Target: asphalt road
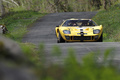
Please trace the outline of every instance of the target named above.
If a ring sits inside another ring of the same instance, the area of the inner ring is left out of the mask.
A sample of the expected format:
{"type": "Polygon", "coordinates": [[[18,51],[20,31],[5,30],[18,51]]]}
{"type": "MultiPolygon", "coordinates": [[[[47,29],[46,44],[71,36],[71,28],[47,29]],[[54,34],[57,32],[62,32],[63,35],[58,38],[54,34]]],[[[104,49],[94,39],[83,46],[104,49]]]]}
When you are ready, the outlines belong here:
{"type": "MultiPolygon", "coordinates": [[[[85,18],[89,18],[89,19],[96,15],[97,12],[69,12],[65,13],[55,13],[49,14],[40,19],[35,22],[37,23],[34,23],[28,30],[30,31],[24,36],[23,41],[24,42],[28,42],[33,43],[37,45],[41,43],[44,43],[45,44],[46,54],[45,54],[47,61],[51,62],[55,62],[58,63],[62,62],[64,58],[68,57],[68,48],[73,48],[75,53],[74,53],[77,58],[78,61],[81,61],[81,58],[87,54],[89,54],[91,52],[98,52],[98,51],[102,54],[107,49],[114,48],[114,51],[111,53],[116,55],[114,59],[117,61],[119,61],[120,59],[120,43],[118,42],[84,42],[62,43],[58,44],[57,41],[55,34],[55,29],[56,25],[58,25],[63,21],[61,20],[72,18],[80,18],[78,19],[85,18]],[[55,45],[59,46],[62,52],[61,56],[60,58],[56,57],[53,57],[52,52],[53,46],[55,45]]],[[[101,58],[102,57],[98,58],[101,59],[101,58]]]]}

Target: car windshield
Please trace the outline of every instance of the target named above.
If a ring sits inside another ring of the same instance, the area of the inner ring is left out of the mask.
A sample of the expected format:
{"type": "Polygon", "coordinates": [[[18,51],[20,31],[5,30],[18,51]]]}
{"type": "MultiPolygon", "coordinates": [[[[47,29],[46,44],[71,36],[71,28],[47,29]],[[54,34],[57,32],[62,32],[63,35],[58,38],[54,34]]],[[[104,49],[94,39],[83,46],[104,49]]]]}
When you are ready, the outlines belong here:
{"type": "Polygon", "coordinates": [[[73,26],[71,27],[76,26],[98,26],[91,20],[68,20],[62,25],[65,26],[73,26]]]}

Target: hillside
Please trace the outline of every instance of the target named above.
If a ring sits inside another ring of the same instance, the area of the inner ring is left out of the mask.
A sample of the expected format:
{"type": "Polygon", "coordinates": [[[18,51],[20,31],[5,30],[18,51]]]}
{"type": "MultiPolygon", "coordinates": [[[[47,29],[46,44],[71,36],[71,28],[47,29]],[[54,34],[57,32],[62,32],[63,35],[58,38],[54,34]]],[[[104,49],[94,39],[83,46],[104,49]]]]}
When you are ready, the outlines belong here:
{"type": "Polygon", "coordinates": [[[104,41],[107,42],[116,42],[120,41],[120,34],[119,36],[120,30],[120,13],[119,15],[120,11],[120,4],[117,4],[111,7],[107,10],[105,10],[99,11],[97,15],[93,18],[99,25],[103,25],[103,33],[104,41]]]}

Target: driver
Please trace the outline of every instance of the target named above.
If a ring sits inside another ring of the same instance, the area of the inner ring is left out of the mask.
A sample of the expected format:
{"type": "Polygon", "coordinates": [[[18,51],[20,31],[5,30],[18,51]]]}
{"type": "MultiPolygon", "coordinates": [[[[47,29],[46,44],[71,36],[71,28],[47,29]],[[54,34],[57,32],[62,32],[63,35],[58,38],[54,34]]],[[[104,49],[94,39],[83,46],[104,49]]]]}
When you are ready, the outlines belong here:
{"type": "Polygon", "coordinates": [[[88,20],[89,26],[93,26],[93,23],[91,19],[89,21],[88,20]]]}
{"type": "Polygon", "coordinates": [[[73,23],[73,26],[77,26],[77,24],[75,23],[73,23]]]}

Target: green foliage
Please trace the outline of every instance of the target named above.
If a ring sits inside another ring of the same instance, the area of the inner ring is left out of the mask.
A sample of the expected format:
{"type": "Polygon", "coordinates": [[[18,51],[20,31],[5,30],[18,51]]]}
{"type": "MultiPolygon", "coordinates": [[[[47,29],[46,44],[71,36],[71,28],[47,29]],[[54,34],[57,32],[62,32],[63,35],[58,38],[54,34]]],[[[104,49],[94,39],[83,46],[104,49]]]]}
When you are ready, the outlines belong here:
{"type": "Polygon", "coordinates": [[[16,7],[11,10],[12,11],[16,11],[14,12],[19,11],[25,11],[24,7],[20,6],[18,7],[16,7]]]}
{"type": "Polygon", "coordinates": [[[120,4],[117,4],[113,6],[106,11],[105,10],[99,11],[95,17],[93,18],[100,26],[102,23],[103,27],[103,33],[104,41],[110,41],[115,42],[113,41],[117,42],[115,41],[120,41],[120,36],[119,35],[120,31],[119,33],[120,27],[119,28],[120,23],[119,19],[120,17],[120,13],[119,15],[120,11],[120,4]]]}
{"type": "Polygon", "coordinates": [[[43,57],[42,55],[40,58],[41,53],[40,55],[39,51],[35,45],[31,43],[19,43],[20,46],[25,56],[26,56],[27,62],[28,65],[33,67],[34,71],[35,69],[36,71],[35,70],[36,74],[41,72],[38,72],[42,69],[40,68],[42,64],[43,66],[43,61],[41,60],[43,60],[42,56],[43,57]],[[41,59],[41,58],[42,58],[42,59],[41,59]]]}
{"type": "MultiPolygon", "coordinates": [[[[74,54],[74,50],[71,48],[68,49],[69,56],[68,54],[68,56],[63,63],[63,65],[54,64],[44,65],[47,63],[41,63],[40,54],[46,54],[45,48],[44,44],[40,44],[38,49],[35,45],[34,45],[30,43],[20,43],[22,51],[24,52],[29,63],[25,63],[30,65],[28,66],[30,67],[31,65],[33,70],[34,69],[36,74],[40,80],[78,80],[76,79],[81,80],[120,80],[120,72],[118,67],[115,67],[118,65],[113,65],[113,58],[114,58],[112,54],[113,54],[111,49],[107,50],[106,50],[104,54],[98,53],[89,53],[82,58],[81,63],[77,61],[76,56],[74,54]]],[[[2,52],[4,51],[3,46],[4,48],[3,43],[0,42],[0,47],[2,52]]],[[[56,51],[58,49],[58,45],[53,47],[57,47],[57,48],[53,49],[56,51]]]]}
{"type": "Polygon", "coordinates": [[[7,28],[9,31],[9,32],[6,36],[13,39],[13,40],[20,41],[21,41],[21,40],[23,36],[27,31],[27,27],[34,22],[39,18],[45,15],[46,14],[31,11],[21,11],[17,12],[12,12],[7,15],[4,17],[2,17],[4,18],[0,20],[0,24],[5,24],[7,28]]]}
{"type": "Polygon", "coordinates": [[[19,43],[23,52],[24,52],[26,57],[31,61],[32,61],[33,64],[35,60],[35,62],[36,62],[38,58],[37,59],[38,55],[37,53],[39,52],[36,50],[35,51],[36,46],[30,43],[19,43]]]}
{"type": "MultiPolygon", "coordinates": [[[[40,80],[78,80],[76,79],[81,80],[120,80],[120,73],[118,68],[114,66],[116,66],[117,65],[113,65],[113,60],[114,56],[110,54],[112,54],[113,49],[106,50],[104,53],[105,54],[97,53],[89,53],[85,56],[83,58],[81,61],[81,63],[77,61],[76,56],[74,54],[74,50],[71,48],[68,49],[68,52],[69,54],[67,58],[66,57],[62,65],[52,63],[51,65],[50,62],[48,66],[46,63],[46,61],[42,62],[42,58],[43,59],[45,60],[45,56],[40,57],[42,56],[40,55],[46,54],[45,48],[44,44],[40,44],[38,49],[36,49],[36,48],[33,44],[25,43],[26,44],[21,44],[22,49],[27,56],[33,67],[33,68],[38,76],[40,80]]],[[[57,52],[57,50],[60,50],[58,46],[53,46],[53,48],[52,52],[57,52]]],[[[58,56],[57,54],[56,56],[58,56]]],[[[61,55],[60,57],[62,57],[61,55]]]]}
{"type": "Polygon", "coordinates": [[[14,4],[16,3],[11,2],[11,4],[6,3],[6,1],[2,1],[5,3],[3,3],[5,8],[6,13],[9,13],[11,11],[17,11],[28,10],[37,11],[43,13],[47,13],[62,12],[73,12],[88,11],[95,11],[100,9],[104,9],[104,6],[105,4],[107,9],[108,8],[112,5],[116,4],[116,2],[120,2],[119,0],[13,0],[19,5],[14,4]],[[106,1],[106,4],[103,2],[106,1]]]}
{"type": "MultiPolygon", "coordinates": [[[[108,50],[106,50],[104,54],[96,53],[90,53],[83,57],[83,60],[82,58],[81,63],[78,62],[74,54],[74,50],[71,48],[69,48],[68,51],[69,55],[68,56],[63,63],[63,65],[53,64],[53,62],[50,66],[50,64],[46,66],[45,64],[39,65],[37,65],[37,68],[35,70],[37,71],[37,75],[39,76],[41,80],[119,80],[120,78],[120,73],[119,71],[112,62],[113,62],[113,58],[115,58],[111,54],[112,49],[108,50]]],[[[43,46],[45,45],[41,44],[39,50],[41,50],[43,52],[42,54],[45,54],[45,52],[44,50],[45,50],[43,46]]],[[[55,50],[51,52],[53,52],[59,50],[58,46],[53,46],[53,50],[55,50]]],[[[34,62],[35,64],[40,64],[41,60],[39,63],[38,62],[34,62]]],[[[40,54],[42,53],[41,52],[38,53],[40,54]]],[[[56,56],[58,56],[57,54],[56,56]]]]}
{"type": "Polygon", "coordinates": [[[59,47],[55,45],[53,47],[52,54],[55,56],[60,56],[62,52],[61,51],[59,47]]]}

